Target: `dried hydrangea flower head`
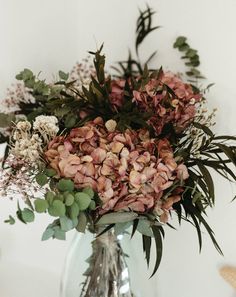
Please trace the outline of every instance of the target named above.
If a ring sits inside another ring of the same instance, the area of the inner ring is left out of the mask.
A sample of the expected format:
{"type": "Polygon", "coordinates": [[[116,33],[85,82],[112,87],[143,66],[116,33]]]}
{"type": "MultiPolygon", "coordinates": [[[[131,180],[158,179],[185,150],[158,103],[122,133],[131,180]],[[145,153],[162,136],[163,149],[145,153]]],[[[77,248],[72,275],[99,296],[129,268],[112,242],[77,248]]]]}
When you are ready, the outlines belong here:
{"type": "Polygon", "coordinates": [[[147,131],[135,131],[127,130],[123,133],[119,131],[115,130],[116,123],[113,119],[104,124],[102,118],[96,118],[94,121],[88,122],[82,127],[72,129],[67,138],[57,137],[49,143],[48,148],[45,154],[50,166],[55,169],[60,177],[64,177],[72,179],[78,188],[92,187],[94,191],[98,193],[103,203],[100,213],[104,213],[108,211],[132,210],[139,212],[145,212],[158,204],[162,211],[166,216],[173,203],[179,201],[180,197],[178,193],[167,201],[160,199],[164,196],[164,191],[172,186],[175,181],[188,179],[187,168],[182,164],[177,164],[174,158],[173,152],[167,139],[159,141],[152,139],[148,136],[147,131]],[[155,156],[158,150],[159,157],[155,156]]]}
{"type": "Polygon", "coordinates": [[[183,131],[191,122],[193,120],[196,113],[196,105],[202,98],[201,94],[195,94],[190,84],[184,82],[176,75],[170,72],[163,72],[163,73],[160,79],[152,79],[143,87],[133,92],[133,100],[143,112],[151,112],[152,115],[148,122],[155,130],[157,135],[161,134],[164,126],[169,123],[173,124],[177,132],[183,131]],[[165,85],[169,87],[175,95],[171,97],[167,94],[165,85]]]}

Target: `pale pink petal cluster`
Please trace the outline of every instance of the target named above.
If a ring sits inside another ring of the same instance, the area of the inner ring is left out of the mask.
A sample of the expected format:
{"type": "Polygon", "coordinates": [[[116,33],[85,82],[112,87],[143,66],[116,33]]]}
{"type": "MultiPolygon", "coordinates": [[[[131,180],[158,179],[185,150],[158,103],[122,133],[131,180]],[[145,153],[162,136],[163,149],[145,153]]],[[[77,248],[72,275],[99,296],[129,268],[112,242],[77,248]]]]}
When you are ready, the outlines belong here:
{"type": "Polygon", "coordinates": [[[189,125],[194,117],[196,112],[196,105],[202,98],[201,94],[195,94],[190,84],[185,83],[176,75],[170,72],[163,73],[161,79],[152,79],[143,87],[139,90],[133,91],[134,100],[141,111],[147,112],[151,112],[152,116],[149,120],[149,124],[152,125],[158,136],[162,131],[164,126],[169,123],[172,123],[177,131],[181,131],[189,125]],[[174,92],[170,97],[166,89],[165,84],[174,92]]]}
{"type": "Polygon", "coordinates": [[[78,188],[91,187],[97,192],[102,202],[102,206],[99,210],[101,214],[108,211],[131,210],[142,213],[159,206],[160,209],[169,210],[171,206],[171,201],[178,201],[169,198],[163,199],[166,190],[170,188],[176,180],[182,181],[188,178],[187,167],[183,164],[177,164],[174,158],[172,149],[167,139],[158,140],[150,138],[148,132],[144,130],[135,131],[127,130],[123,133],[116,130],[112,132],[106,129],[106,125],[101,118],[96,118],[95,120],[87,123],[82,127],[72,129],[70,133],[67,137],[57,137],[49,143],[48,148],[45,154],[50,166],[56,170],[59,176],[72,179],[78,188]]]}

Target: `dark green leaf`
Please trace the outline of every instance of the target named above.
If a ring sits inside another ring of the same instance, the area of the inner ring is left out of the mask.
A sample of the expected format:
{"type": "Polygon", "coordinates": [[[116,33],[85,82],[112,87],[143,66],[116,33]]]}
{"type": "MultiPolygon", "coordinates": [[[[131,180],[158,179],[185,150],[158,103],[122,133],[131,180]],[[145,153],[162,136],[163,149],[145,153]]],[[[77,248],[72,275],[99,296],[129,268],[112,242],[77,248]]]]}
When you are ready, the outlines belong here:
{"type": "Polygon", "coordinates": [[[133,237],[137,229],[137,228],[139,221],[140,220],[136,219],[133,221],[133,226],[131,235],[131,239],[133,237]]]}
{"type": "Polygon", "coordinates": [[[145,255],[147,263],[148,268],[149,267],[150,261],[151,248],[152,238],[148,236],[144,235],[142,235],[143,243],[143,248],[145,255]]]}
{"type": "Polygon", "coordinates": [[[41,186],[43,186],[47,184],[48,180],[47,176],[45,174],[41,173],[37,174],[35,178],[36,178],[36,182],[41,186]]]}
{"type": "Polygon", "coordinates": [[[64,80],[64,81],[68,80],[69,76],[69,73],[66,73],[62,71],[59,71],[59,75],[60,79],[64,80]]]}
{"type": "Polygon", "coordinates": [[[68,128],[73,128],[75,126],[77,119],[76,120],[75,115],[71,114],[70,114],[66,117],[65,122],[65,127],[68,128]]]}
{"type": "Polygon", "coordinates": [[[159,226],[152,225],[152,229],[154,236],[156,248],[156,260],[154,269],[152,274],[151,277],[155,274],[160,264],[162,256],[162,238],[159,226]]]}
{"type": "Polygon", "coordinates": [[[214,183],[210,173],[206,167],[206,166],[203,165],[200,160],[196,162],[198,163],[197,164],[203,176],[205,182],[206,182],[209,191],[209,195],[211,198],[214,205],[215,198],[214,183]]]}

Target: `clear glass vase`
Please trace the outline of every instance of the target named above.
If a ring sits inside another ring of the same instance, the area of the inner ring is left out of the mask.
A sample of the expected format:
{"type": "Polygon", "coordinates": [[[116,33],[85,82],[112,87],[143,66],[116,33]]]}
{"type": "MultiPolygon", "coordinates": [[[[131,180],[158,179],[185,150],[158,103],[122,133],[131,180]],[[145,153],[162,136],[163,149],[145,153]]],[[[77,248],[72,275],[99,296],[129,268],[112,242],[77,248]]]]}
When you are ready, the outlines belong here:
{"type": "Polygon", "coordinates": [[[61,290],[60,297],[150,297],[157,297],[155,288],[154,279],[149,280],[150,272],[146,269],[143,257],[142,248],[135,239],[130,240],[130,235],[121,235],[115,236],[113,229],[97,237],[88,231],[84,234],[76,233],[68,252],[66,258],[61,284],[61,290]]]}

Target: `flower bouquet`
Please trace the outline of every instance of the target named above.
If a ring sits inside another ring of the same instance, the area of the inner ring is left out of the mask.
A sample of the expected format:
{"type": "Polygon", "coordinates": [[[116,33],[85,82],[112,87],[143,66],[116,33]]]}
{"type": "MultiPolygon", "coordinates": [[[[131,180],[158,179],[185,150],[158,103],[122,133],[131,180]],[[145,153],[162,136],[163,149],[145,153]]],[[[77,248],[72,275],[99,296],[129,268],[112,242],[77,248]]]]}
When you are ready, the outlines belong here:
{"type": "MultiPolygon", "coordinates": [[[[153,264],[153,276],[157,270],[162,256],[162,244],[166,227],[174,228],[169,221],[175,213],[180,223],[183,219],[196,227],[200,250],[202,245],[201,227],[205,228],[217,250],[222,253],[213,233],[206,220],[206,208],[214,206],[215,199],[213,178],[210,173],[214,170],[228,180],[235,181],[236,177],[232,166],[236,165],[236,148],[234,144],[236,137],[230,136],[216,136],[210,128],[214,123],[215,110],[208,114],[205,95],[211,86],[203,87],[201,82],[203,77],[198,68],[200,63],[197,51],[191,48],[186,38],[182,36],[177,38],[174,45],[182,54],[187,69],[185,74],[176,74],[160,68],[152,70],[148,65],[154,54],[144,64],[140,61],[138,53],[140,45],[147,35],[158,28],[152,26],[153,11],[148,6],[140,15],[137,21],[136,40],[136,59],[130,53],[127,60],[119,62],[110,74],[105,68],[105,58],[102,45],[96,52],[89,52],[93,59],[93,65],[88,58],[75,66],[71,73],[60,71],[56,80],[48,83],[26,68],[15,77],[19,81],[14,89],[10,89],[7,98],[2,102],[3,111],[0,115],[0,143],[8,142],[2,162],[1,183],[2,196],[11,196],[20,195],[17,205],[16,217],[25,224],[32,222],[36,213],[46,213],[54,218],[43,234],[42,241],[50,238],[65,239],[67,232],[75,228],[78,232],[90,232],[95,234],[92,254],[88,261],[88,267],[81,290],[80,296],[100,297],[117,296],[132,296],[131,290],[120,292],[124,282],[123,271],[126,266],[125,255],[116,236],[130,230],[131,238],[136,232],[141,234],[143,249],[147,264],[153,264]],[[156,261],[152,261],[150,255],[151,246],[154,241],[156,249],[156,261]]],[[[15,217],[11,215],[5,222],[15,224],[15,217]]]]}

